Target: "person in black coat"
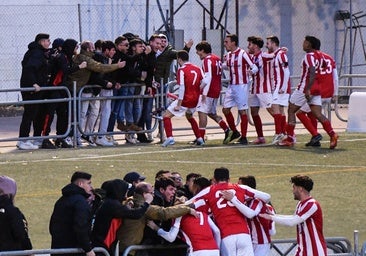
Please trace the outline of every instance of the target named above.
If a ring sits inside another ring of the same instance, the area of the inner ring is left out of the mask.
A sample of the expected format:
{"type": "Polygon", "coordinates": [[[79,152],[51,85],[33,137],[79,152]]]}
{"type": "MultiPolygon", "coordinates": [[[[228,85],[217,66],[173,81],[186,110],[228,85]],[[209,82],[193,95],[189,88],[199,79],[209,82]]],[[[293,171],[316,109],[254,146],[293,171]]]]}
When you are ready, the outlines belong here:
{"type": "Polygon", "coordinates": [[[145,202],[140,208],[132,208],[121,203],[126,200],[128,188],[132,185],[120,179],[108,180],[102,184],[102,189],[106,192],[106,196],[100,208],[96,213],[94,225],[92,233],[92,241],[94,247],[103,247],[107,249],[111,255],[113,255],[117,241],[117,231],[123,222],[123,218],[138,219],[143,217],[154,197],[149,193],[144,193],[145,202]]]}
{"type": "Polygon", "coordinates": [[[5,176],[0,176],[0,252],[6,251],[21,250],[32,250],[32,245],[30,239],[28,235],[28,225],[26,220],[23,214],[18,208],[14,206],[14,198],[16,193],[17,187],[16,182],[12,178],[5,176]]]}
{"type": "MultiPolygon", "coordinates": [[[[84,172],[76,172],[72,175],[71,182],[62,189],[62,196],[55,204],[53,212],[50,221],[49,230],[52,238],[51,245],[51,249],[62,248],[82,248],[85,252],[87,256],[95,256],[92,246],[90,237],[91,233],[91,217],[92,219],[91,207],[88,202],[88,198],[92,196],[91,175],[84,172]]],[[[84,254],[62,254],[65,255],[86,255],[84,254]]]]}

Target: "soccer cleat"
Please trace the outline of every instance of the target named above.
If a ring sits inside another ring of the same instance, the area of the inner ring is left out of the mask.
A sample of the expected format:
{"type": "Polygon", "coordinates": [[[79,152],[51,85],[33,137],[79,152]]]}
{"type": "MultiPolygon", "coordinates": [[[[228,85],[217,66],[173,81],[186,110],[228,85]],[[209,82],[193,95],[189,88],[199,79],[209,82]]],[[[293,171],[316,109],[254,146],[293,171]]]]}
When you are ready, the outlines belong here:
{"type": "Polygon", "coordinates": [[[335,133],[332,137],[331,135],[330,142],[330,149],[334,149],[337,145],[337,140],[338,142],[339,135],[335,133]]]}
{"type": "Polygon", "coordinates": [[[230,138],[230,142],[236,139],[241,137],[241,136],[240,132],[236,130],[235,132],[234,130],[230,138]]]}
{"type": "Polygon", "coordinates": [[[163,147],[167,147],[169,145],[174,145],[175,143],[174,138],[172,137],[168,137],[170,138],[167,138],[161,146],[163,147]]]}
{"type": "Polygon", "coordinates": [[[248,145],[248,141],[246,137],[240,137],[240,138],[237,143],[243,145],[248,145]]]}
{"type": "Polygon", "coordinates": [[[48,139],[44,139],[42,142],[41,148],[44,149],[56,149],[56,146],[48,139]]]}
{"type": "Polygon", "coordinates": [[[202,146],[206,143],[204,141],[201,137],[196,140],[196,144],[194,144],[198,146],[202,146]]]}
{"type": "Polygon", "coordinates": [[[285,138],[285,136],[282,132],[281,134],[275,134],[272,141],[272,144],[276,145],[277,144],[285,138]]]}
{"type": "Polygon", "coordinates": [[[107,147],[114,146],[113,142],[108,141],[105,136],[101,136],[103,137],[97,137],[96,141],[95,142],[97,145],[107,147]]]}
{"type": "Polygon", "coordinates": [[[25,140],[27,141],[18,141],[16,147],[17,145],[18,149],[23,150],[32,150],[40,148],[38,146],[33,144],[30,140],[25,140]]]}
{"type": "Polygon", "coordinates": [[[264,137],[259,137],[255,140],[250,142],[252,143],[250,144],[258,145],[263,144],[267,143],[266,142],[264,137]]]}
{"type": "Polygon", "coordinates": [[[188,144],[191,145],[196,145],[197,141],[197,139],[192,140],[194,141],[189,141],[188,144]]]}
{"type": "Polygon", "coordinates": [[[292,138],[288,137],[285,139],[284,139],[277,144],[280,146],[292,147],[294,146],[294,142],[292,138]]]}
{"type": "Polygon", "coordinates": [[[321,134],[316,134],[318,135],[312,136],[311,140],[307,143],[304,145],[308,147],[309,146],[316,146],[322,139],[323,138],[321,134]]]}
{"type": "Polygon", "coordinates": [[[225,132],[225,137],[223,141],[223,144],[228,144],[231,140],[232,134],[233,136],[233,131],[229,129],[228,128],[225,132]]]}

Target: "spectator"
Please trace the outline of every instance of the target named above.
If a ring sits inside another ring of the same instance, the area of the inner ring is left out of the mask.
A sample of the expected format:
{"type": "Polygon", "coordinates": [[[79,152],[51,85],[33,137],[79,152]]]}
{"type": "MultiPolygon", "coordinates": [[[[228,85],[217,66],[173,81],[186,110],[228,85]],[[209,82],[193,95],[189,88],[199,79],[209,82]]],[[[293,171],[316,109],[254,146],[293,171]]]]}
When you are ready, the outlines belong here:
{"type": "MultiPolygon", "coordinates": [[[[22,72],[20,82],[20,88],[32,88],[36,90],[32,91],[22,92],[23,101],[34,100],[41,100],[43,92],[40,91],[41,87],[47,86],[48,82],[48,73],[49,69],[48,62],[48,55],[50,43],[49,35],[41,33],[35,37],[35,40],[28,45],[28,50],[25,54],[22,61],[22,72]]],[[[34,128],[34,134],[41,134],[41,131],[36,130],[41,126],[35,123],[38,113],[39,115],[40,104],[25,104],[22,119],[19,130],[19,138],[22,138],[17,143],[17,147],[20,149],[27,150],[38,149],[38,145],[33,144],[32,140],[26,140],[29,136],[32,123],[34,128]]]]}
{"type": "Polygon", "coordinates": [[[177,197],[186,196],[182,177],[180,173],[178,172],[172,172],[171,175],[171,177],[174,181],[176,189],[177,189],[176,194],[177,197]]]}
{"type": "MultiPolygon", "coordinates": [[[[53,212],[50,221],[49,229],[51,236],[51,249],[64,248],[82,248],[85,252],[87,256],[96,256],[92,249],[91,238],[91,217],[92,219],[91,209],[87,199],[92,195],[91,174],[84,172],[75,172],[71,178],[71,183],[65,186],[62,190],[62,196],[55,204],[53,212]]],[[[67,255],[71,256],[74,254],[62,254],[66,256],[67,255]]]]}
{"type": "Polygon", "coordinates": [[[134,195],[134,191],[136,187],[137,184],[145,180],[146,178],[146,177],[141,175],[137,172],[133,171],[128,173],[124,176],[123,180],[133,185],[131,187],[128,191],[127,196],[129,197],[134,195]]]}
{"type": "Polygon", "coordinates": [[[0,252],[6,251],[23,250],[32,250],[32,245],[30,239],[28,235],[28,225],[26,220],[23,214],[18,208],[14,206],[14,200],[17,190],[17,185],[14,179],[6,176],[0,176],[0,241],[0,252]]]}

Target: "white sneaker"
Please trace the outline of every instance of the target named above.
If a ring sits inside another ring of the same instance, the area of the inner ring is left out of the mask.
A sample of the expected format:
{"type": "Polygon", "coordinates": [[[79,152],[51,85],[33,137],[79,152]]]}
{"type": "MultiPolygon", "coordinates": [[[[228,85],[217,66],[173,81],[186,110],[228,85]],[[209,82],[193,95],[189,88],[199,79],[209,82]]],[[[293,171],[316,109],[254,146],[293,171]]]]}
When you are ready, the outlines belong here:
{"type": "Polygon", "coordinates": [[[71,138],[72,137],[67,136],[69,137],[67,137],[63,140],[67,143],[65,144],[69,144],[68,145],[73,147],[73,142],[71,138]]]}
{"type": "Polygon", "coordinates": [[[137,144],[139,142],[134,136],[134,134],[126,134],[125,137],[126,141],[131,144],[137,144]]]}
{"type": "Polygon", "coordinates": [[[282,134],[275,134],[272,141],[272,144],[276,145],[277,144],[285,138],[285,135],[281,133],[282,134]]]}
{"type": "Polygon", "coordinates": [[[112,144],[116,146],[117,144],[118,146],[118,142],[114,139],[113,135],[108,135],[110,136],[106,136],[106,138],[108,141],[114,143],[112,144]]]}
{"type": "Polygon", "coordinates": [[[16,146],[21,150],[30,150],[39,149],[39,147],[38,146],[33,144],[30,140],[25,140],[27,141],[18,141],[16,146]]]}
{"type": "Polygon", "coordinates": [[[38,146],[38,148],[42,146],[42,144],[43,140],[41,139],[42,140],[38,140],[28,141],[31,143],[36,146],[38,146]]]}
{"type": "Polygon", "coordinates": [[[103,137],[97,137],[96,141],[95,142],[97,145],[102,146],[113,146],[113,143],[108,141],[105,136],[101,136],[103,137]]]}
{"type": "Polygon", "coordinates": [[[174,145],[175,143],[174,138],[172,137],[168,137],[170,138],[167,138],[161,146],[163,147],[167,147],[169,145],[174,145]]]}

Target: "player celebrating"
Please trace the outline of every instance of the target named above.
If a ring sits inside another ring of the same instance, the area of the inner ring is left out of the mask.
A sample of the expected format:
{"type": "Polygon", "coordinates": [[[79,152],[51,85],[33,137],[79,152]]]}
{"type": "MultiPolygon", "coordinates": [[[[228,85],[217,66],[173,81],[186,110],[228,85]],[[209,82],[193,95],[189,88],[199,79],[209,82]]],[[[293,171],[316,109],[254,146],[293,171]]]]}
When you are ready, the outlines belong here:
{"type": "MultiPolygon", "coordinates": [[[[196,137],[197,141],[200,137],[198,125],[196,121],[193,116],[196,107],[199,99],[200,91],[200,86],[203,75],[202,71],[199,67],[188,62],[189,58],[188,52],[184,50],[180,50],[177,54],[177,61],[180,66],[177,72],[177,83],[179,86],[179,94],[178,99],[172,102],[169,106],[163,117],[164,127],[167,138],[162,145],[162,147],[166,147],[169,145],[174,145],[175,143],[172,132],[172,127],[171,118],[174,116],[183,116],[184,112],[187,119],[191,125],[193,131],[196,137]]],[[[203,145],[203,142],[199,145],[203,145]]]]}
{"type": "Polygon", "coordinates": [[[196,52],[202,61],[202,68],[204,75],[203,83],[202,85],[203,89],[197,108],[198,113],[199,117],[199,123],[200,137],[197,141],[197,143],[201,143],[203,141],[207,124],[207,116],[214,120],[224,130],[225,134],[225,138],[223,142],[225,145],[229,142],[232,135],[232,131],[228,127],[226,123],[221,116],[217,115],[216,111],[218,99],[220,95],[221,89],[222,63],[219,57],[213,54],[211,45],[206,41],[202,41],[196,45],[196,52]]]}
{"type": "Polygon", "coordinates": [[[252,62],[248,54],[242,49],[238,48],[238,36],[234,34],[228,34],[224,41],[224,46],[228,53],[223,67],[229,69],[230,77],[230,83],[227,88],[223,106],[223,112],[229,126],[233,133],[228,141],[232,141],[240,137],[239,143],[244,145],[248,144],[247,137],[246,139],[248,124],[248,118],[246,112],[248,108],[248,76],[257,72],[258,70],[257,66],[252,62]],[[233,115],[230,109],[236,105],[241,119],[241,134],[237,131],[233,115]]]}
{"type": "Polygon", "coordinates": [[[294,215],[260,214],[261,217],[274,221],[279,224],[290,226],[297,225],[297,240],[298,246],[295,256],[305,256],[309,255],[320,256],[327,255],[326,243],[323,234],[323,220],[322,211],[319,203],[309,194],[313,187],[313,181],[309,176],[298,175],[291,178],[291,182],[293,185],[293,191],[294,199],[299,201],[294,215]]]}

